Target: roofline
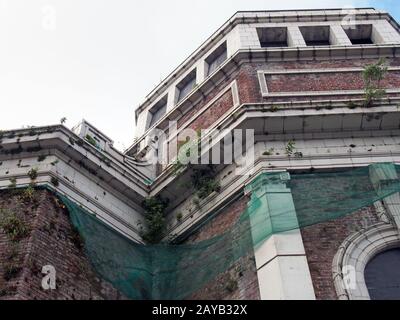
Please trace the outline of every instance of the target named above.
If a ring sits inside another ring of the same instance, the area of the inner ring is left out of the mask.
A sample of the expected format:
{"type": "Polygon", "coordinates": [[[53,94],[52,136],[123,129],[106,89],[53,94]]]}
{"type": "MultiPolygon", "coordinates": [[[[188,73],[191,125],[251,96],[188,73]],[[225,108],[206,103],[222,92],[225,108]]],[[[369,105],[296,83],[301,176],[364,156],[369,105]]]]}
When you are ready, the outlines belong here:
{"type": "MultiPolygon", "coordinates": [[[[186,65],[190,63],[190,58],[200,51],[204,47],[211,42],[221,34],[228,27],[234,24],[234,20],[236,20],[238,15],[243,14],[250,13],[254,13],[293,12],[320,12],[326,11],[359,10],[380,10],[373,7],[359,7],[355,8],[332,8],[310,9],[299,9],[271,10],[251,10],[237,11],[227,20],[210,36],[198,47],[190,54],[184,60],[181,64],[180,64],[171,72],[155,87],[145,96],[145,101],[135,108],[135,119],[137,122],[138,115],[142,108],[150,102],[150,98],[163,86],[163,82],[166,87],[166,82],[177,73],[179,69],[185,69],[186,65]]],[[[387,12],[385,10],[384,14],[388,16],[390,20],[396,24],[398,29],[400,29],[400,27],[396,20],[387,12]]]]}

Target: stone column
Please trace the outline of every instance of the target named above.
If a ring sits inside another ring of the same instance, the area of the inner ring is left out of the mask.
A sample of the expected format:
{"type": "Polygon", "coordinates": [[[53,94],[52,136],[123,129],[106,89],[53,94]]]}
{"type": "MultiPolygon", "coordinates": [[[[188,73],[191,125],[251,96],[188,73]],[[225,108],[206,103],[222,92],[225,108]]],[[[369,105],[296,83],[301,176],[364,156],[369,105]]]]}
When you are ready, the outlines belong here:
{"type": "Polygon", "coordinates": [[[288,34],[287,38],[288,46],[291,47],[307,47],[306,43],[300,30],[298,26],[294,26],[290,25],[287,29],[288,34]]]}
{"type": "Polygon", "coordinates": [[[252,195],[248,206],[258,277],[260,292],[262,300],[315,300],[315,296],[310,273],[291,192],[286,184],[290,179],[290,175],[285,172],[271,174],[262,174],[246,187],[246,193],[252,195]],[[273,234],[269,238],[265,239],[266,234],[273,234]]]}

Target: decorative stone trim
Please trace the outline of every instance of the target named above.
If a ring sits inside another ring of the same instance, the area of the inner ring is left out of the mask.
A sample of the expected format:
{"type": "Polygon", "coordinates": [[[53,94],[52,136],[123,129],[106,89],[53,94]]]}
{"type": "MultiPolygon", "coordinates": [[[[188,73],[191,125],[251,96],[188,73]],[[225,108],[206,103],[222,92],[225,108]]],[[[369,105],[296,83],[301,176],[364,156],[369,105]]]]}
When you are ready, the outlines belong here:
{"type": "MultiPolygon", "coordinates": [[[[335,69],[301,69],[279,70],[274,70],[270,71],[266,70],[258,70],[258,78],[261,90],[262,96],[265,97],[282,97],[305,96],[305,97],[312,96],[320,96],[343,95],[357,95],[364,94],[364,90],[342,90],[320,91],[303,91],[299,92],[295,91],[287,92],[280,92],[278,93],[269,91],[266,76],[280,75],[315,74],[326,74],[349,73],[362,72],[364,68],[339,68],[335,69]]],[[[386,89],[387,93],[400,93],[400,89],[386,89]]],[[[400,67],[389,67],[387,71],[400,71],[400,67]]]]}
{"type": "Polygon", "coordinates": [[[400,246],[400,236],[398,231],[393,225],[383,222],[381,222],[365,230],[365,229],[348,237],[340,247],[333,261],[332,268],[334,283],[339,300],[370,300],[370,296],[365,281],[364,274],[365,268],[370,260],[380,253],[400,246]],[[348,278],[350,273],[355,275],[355,286],[352,286],[347,283],[350,278],[348,278]]]}

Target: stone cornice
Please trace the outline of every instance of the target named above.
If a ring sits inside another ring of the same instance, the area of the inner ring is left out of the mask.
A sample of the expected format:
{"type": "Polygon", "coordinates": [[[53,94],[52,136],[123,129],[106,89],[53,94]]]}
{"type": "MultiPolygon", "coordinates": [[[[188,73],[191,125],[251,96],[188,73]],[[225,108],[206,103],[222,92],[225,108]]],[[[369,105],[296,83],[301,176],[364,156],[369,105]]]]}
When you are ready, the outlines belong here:
{"type": "Polygon", "coordinates": [[[144,174],[124,162],[124,155],[111,147],[109,152],[103,150],[99,150],[64,126],[56,125],[55,126],[37,127],[26,129],[10,130],[2,132],[0,155],[0,161],[11,159],[18,159],[35,155],[46,154],[50,155],[54,149],[88,169],[93,173],[104,176],[104,181],[114,181],[114,187],[123,194],[130,194],[132,198],[143,199],[148,195],[149,187],[145,182],[149,179],[144,174]]]}

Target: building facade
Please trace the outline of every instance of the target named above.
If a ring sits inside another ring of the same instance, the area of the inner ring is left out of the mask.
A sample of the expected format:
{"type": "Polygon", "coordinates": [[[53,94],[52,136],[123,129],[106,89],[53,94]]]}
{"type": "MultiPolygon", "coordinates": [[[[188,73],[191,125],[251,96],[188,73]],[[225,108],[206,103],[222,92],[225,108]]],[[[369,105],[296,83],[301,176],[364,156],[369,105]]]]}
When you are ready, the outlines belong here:
{"type": "MultiPolygon", "coordinates": [[[[0,186],[6,190],[12,181],[23,188],[31,183],[30,169],[37,170],[36,184],[50,186],[96,217],[121,235],[139,244],[145,244],[140,226],[146,225],[144,199],[157,197],[170,200],[164,212],[165,223],[162,239],[177,245],[192,245],[218,237],[234,227],[244,212],[261,204],[254,212],[268,217],[283,209],[289,220],[298,218],[297,196],[292,192],[289,181],[298,173],[338,172],[367,167],[374,164],[400,163],[400,57],[400,26],[388,13],[371,8],[356,9],[238,12],[151,92],[136,111],[136,140],[124,154],[113,148],[113,141],[85,120],[71,131],[62,125],[2,132],[0,186]],[[194,149],[181,149],[190,143],[202,145],[200,156],[215,162],[198,164],[208,176],[212,170],[212,185],[200,186],[205,190],[201,195],[190,183],[196,173],[193,165],[183,166],[178,156],[181,150],[189,150],[190,158],[194,149]],[[369,65],[385,72],[381,79],[372,78],[375,87],[368,87],[364,75],[369,65]],[[273,187],[261,176],[275,172],[273,187]],[[244,133],[238,143],[232,135],[236,129],[244,133]],[[369,89],[381,92],[368,97],[369,89]]],[[[390,268],[398,258],[400,211],[398,193],[394,193],[344,216],[276,233],[256,244],[253,250],[184,298],[191,299],[372,299],[400,297],[400,293],[388,290],[387,278],[379,280],[379,270],[390,268]],[[355,285],[348,285],[347,270],[355,275],[355,285]]],[[[386,180],[386,175],[379,170],[370,169],[371,183],[386,180]]],[[[269,226],[252,222],[250,217],[250,229],[254,240],[255,229],[269,226]]]]}

